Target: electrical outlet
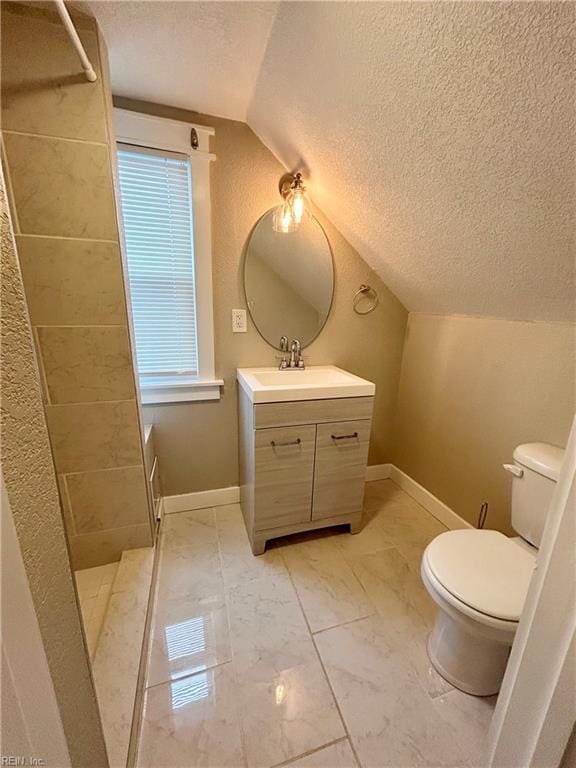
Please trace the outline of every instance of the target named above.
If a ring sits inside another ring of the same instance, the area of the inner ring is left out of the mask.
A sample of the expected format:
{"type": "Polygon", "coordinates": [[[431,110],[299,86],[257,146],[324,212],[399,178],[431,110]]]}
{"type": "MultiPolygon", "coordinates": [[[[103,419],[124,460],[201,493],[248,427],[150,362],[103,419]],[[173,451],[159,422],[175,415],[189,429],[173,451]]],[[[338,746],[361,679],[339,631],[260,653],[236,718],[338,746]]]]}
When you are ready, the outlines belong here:
{"type": "Polygon", "coordinates": [[[247,330],[246,309],[232,309],[232,329],[233,333],[245,333],[247,330]]]}

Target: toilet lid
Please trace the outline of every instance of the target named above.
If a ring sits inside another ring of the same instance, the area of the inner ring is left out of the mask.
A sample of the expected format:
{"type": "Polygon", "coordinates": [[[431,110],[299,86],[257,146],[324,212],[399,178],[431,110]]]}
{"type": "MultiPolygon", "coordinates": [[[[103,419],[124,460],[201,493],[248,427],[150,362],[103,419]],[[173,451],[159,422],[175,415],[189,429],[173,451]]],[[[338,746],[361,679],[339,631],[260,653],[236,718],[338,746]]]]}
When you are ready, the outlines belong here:
{"type": "Polygon", "coordinates": [[[518,621],[522,611],[535,563],[535,554],[497,531],[455,530],[438,535],[427,547],[426,556],[430,569],[445,589],[466,605],[486,615],[505,620],[518,621]]]}

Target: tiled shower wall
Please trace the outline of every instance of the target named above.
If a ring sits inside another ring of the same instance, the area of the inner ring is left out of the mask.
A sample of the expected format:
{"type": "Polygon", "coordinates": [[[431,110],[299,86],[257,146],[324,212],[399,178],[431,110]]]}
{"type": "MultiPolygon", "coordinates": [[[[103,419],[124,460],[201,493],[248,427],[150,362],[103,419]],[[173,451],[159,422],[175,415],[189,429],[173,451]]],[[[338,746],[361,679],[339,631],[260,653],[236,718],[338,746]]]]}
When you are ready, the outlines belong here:
{"type": "Polygon", "coordinates": [[[2,115],[3,161],[6,165],[18,251],[43,385],[44,403],[74,568],[85,568],[117,560],[124,549],[150,545],[152,541],[139,415],[129,333],[110,156],[113,139],[109,134],[110,103],[105,70],[105,51],[94,21],[78,14],[73,19],[99,78],[94,84],[86,81],[74,50],[58,16],[51,11],[15,3],[2,3],[2,115]]]}

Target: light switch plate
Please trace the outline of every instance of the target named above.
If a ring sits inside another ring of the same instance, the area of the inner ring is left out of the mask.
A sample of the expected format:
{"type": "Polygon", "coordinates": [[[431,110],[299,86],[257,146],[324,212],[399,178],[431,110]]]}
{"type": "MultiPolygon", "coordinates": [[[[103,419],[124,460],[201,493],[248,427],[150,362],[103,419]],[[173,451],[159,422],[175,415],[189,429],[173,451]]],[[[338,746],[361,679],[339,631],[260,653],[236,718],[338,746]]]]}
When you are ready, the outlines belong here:
{"type": "Polygon", "coordinates": [[[246,309],[232,309],[232,329],[233,333],[245,333],[247,330],[246,309]]]}

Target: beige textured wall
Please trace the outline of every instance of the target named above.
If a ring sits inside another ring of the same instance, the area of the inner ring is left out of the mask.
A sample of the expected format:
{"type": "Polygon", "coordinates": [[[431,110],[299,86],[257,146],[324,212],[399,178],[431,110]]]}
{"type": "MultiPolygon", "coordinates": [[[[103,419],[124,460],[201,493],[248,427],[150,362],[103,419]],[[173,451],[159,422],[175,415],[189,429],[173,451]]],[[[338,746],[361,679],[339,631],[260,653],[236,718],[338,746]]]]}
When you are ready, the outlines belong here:
{"type": "Polygon", "coordinates": [[[511,478],[501,467],[502,463],[510,461],[515,446],[524,442],[541,441],[563,446],[566,442],[575,408],[575,326],[568,324],[532,323],[483,318],[410,314],[404,352],[398,402],[397,425],[393,456],[394,463],[469,521],[475,524],[482,500],[490,502],[487,526],[511,534],[510,518],[511,478]]]}
{"type": "MultiPolygon", "coordinates": [[[[87,654],[83,637],[81,619],[72,575],[48,434],[43,410],[39,377],[21,277],[8,215],[3,179],[0,180],[1,244],[0,434],[2,471],[34,605],[71,759],[74,766],[104,768],[108,764],[87,654]]],[[[10,575],[3,572],[3,583],[10,575]]]]}
{"type": "MultiPolygon", "coordinates": [[[[264,342],[250,320],[247,334],[233,334],[231,328],[231,309],[245,307],[241,265],[244,245],[253,225],[266,210],[278,203],[277,183],[284,169],[247,126],[242,123],[124,99],[115,99],[116,105],[213,126],[216,131],[211,148],[218,156],[212,168],[212,213],[215,345],[216,374],[226,381],[221,401],[145,407],[146,420],[155,423],[155,441],[161,469],[164,492],[168,495],[238,485],[237,406],[235,372],[238,367],[275,365],[277,352],[264,342]]],[[[308,364],[335,364],[376,382],[375,414],[369,461],[376,464],[390,459],[394,407],[407,314],[404,308],[334,227],[323,217],[319,217],[332,247],[335,266],[335,297],[330,317],[319,337],[304,353],[308,364]],[[381,305],[370,315],[361,318],[352,311],[352,298],[361,283],[368,283],[378,290],[381,305]]]]}
{"type": "Polygon", "coordinates": [[[123,278],[109,148],[105,71],[106,63],[93,20],[78,15],[76,24],[99,78],[94,84],[86,81],[73,48],[58,16],[52,12],[5,2],[2,9],[2,126],[9,180],[12,189],[16,241],[42,377],[45,409],[74,564],[79,569],[119,559],[122,550],[151,544],[148,504],[123,278]]]}

